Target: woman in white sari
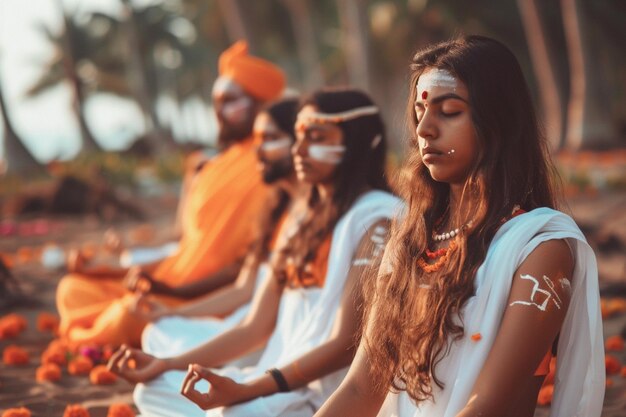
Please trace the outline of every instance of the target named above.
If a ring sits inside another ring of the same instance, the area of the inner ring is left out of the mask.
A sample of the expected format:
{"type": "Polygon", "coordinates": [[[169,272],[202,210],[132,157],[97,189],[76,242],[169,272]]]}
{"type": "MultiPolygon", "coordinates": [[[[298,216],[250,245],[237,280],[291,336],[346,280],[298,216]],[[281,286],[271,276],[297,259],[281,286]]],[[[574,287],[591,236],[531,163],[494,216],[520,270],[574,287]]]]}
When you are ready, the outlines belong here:
{"type": "Polygon", "coordinates": [[[272,264],[272,274],[255,295],[250,312],[241,323],[207,343],[179,356],[161,359],[137,350],[123,347],[110,359],[110,368],[130,381],[140,382],[135,391],[135,402],[144,416],[188,417],[209,415],[214,416],[303,417],[312,415],[338,386],[354,354],[354,335],[358,326],[357,307],[360,303],[360,276],[366,268],[380,261],[388,225],[401,202],[389,193],[384,171],[386,146],[382,121],[378,109],[366,94],[352,89],[318,91],[303,102],[296,124],[296,142],[292,150],[298,179],[313,185],[307,207],[295,223],[287,226],[288,240],[277,249],[272,264]],[[267,342],[260,361],[254,366],[245,368],[221,367],[259,347],[267,342]],[[128,366],[133,359],[136,367],[128,366]]]}
{"type": "Polygon", "coordinates": [[[367,315],[363,338],[346,380],[315,416],[446,417],[533,417],[538,393],[553,355],[558,358],[551,417],[598,417],[601,413],[605,383],[604,356],[595,257],[572,218],[558,211],[552,182],[554,172],[535,115],[530,95],[517,60],[503,44],[489,38],[470,36],[433,46],[416,54],[412,66],[410,117],[415,130],[405,186],[408,207],[403,221],[392,232],[377,282],[366,292],[367,315]]]}

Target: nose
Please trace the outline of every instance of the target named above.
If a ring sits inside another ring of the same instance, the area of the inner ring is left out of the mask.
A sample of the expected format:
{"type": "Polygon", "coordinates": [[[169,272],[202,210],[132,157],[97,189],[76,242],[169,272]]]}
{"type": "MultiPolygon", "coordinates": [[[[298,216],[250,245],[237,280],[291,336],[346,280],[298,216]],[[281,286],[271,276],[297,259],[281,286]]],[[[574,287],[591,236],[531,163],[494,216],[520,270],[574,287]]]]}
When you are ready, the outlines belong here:
{"type": "Polygon", "coordinates": [[[416,128],[416,133],[419,138],[432,139],[436,139],[438,135],[438,129],[435,114],[431,113],[430,109],[426,109],[426,110],[423,114],[421,119],[418,124],[416,128]]]}
{"type": "Polygon", "coordinates": [[[306,147],[303,140],[296,140],[291,149],[291,152],[294,157],[297,156],[301,156],[301,157],[306,155],[306,147]]]}

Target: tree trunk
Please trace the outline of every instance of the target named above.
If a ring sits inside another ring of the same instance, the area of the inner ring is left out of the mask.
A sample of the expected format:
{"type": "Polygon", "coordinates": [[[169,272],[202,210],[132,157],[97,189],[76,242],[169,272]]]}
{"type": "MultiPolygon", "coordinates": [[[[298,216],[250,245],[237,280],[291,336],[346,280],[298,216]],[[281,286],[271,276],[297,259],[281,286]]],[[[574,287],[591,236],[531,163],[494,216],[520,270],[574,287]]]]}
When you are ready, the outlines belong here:
{"type": "Polygon", "coordinates": [[[251,38],[246,27],[241,8],[237,0],[217,0],[218,6],[225,21],[225,26],[230,42],[233,43],[239,40],[245,40],[251,43],[251,38]]]}
{"type": "Polygon", "coordinates": [[[366,91],[370,91],[371,79],[369,49],[368,24],[366,5],[365,0],[339,0],[338,5],[347,70],[350,84],[358,87],[366,91]]]}
{"type": "Polygon", "coordinates": [[[154,103],[157,98],[151,95],[146,81],[147,77],[147,69],[143,60],[143,52],[140,45],[139,33],[131,0],[121,0],[123,7],[123,12],[124,16],[123,23],[128,40],[129,54],[129,83],[131,87],[144,116],[144,120],[146,135],[155,149],[159,149],[164,145],[162,135],[161,128],[154,103]]]}
{"type": "Polygon", "coordinates": [[[76,64],[73,53],[71,42],[75,35],[72,32],[73,26],[69,18],[64,9],[62,0],[57,0],[57,4],[62,14],[65,27],[63,38],[63,67],[71,86],[74,98],[73,97],[72,109],[77,119],[82,140],[82,147],[81,152],[86,152],[101,151],[102,147],[97,142],[86,120],[84,109],[85,103],[85,96],[82,82],[79,77],[76,70],[76,64]]]}
{"type": "Polygon", "coordinates": [[[28,172],[31,173],[45,173],[44,169],[28,150],[19,137],[12,125],[7,106],[3,96],[2,87],[0,82],[0,112],[2,119],[4,131],[4,137],[3,139],[5,164],[4,169],[0,170],[0,174],[15,174],[28,172]]]}
{"type": "Polygon", "coordinates": [[[289,12],[295,36],[296,46],[300,61],[302,70],[304,84],[309,91],[325,84],[320,59],[317,48],[315,33],[311,19],[310,0],[282,0],[283,3],[289,12]]]}
{"type": "Polygon", "coordinates": [[[555,69],[551,63],[546,37],[542,24],[537,6],[536,0],[516,0],[520,13],[523,27],[526,37],[531,59],[538,84],[545,124],[547,137],[553,151],[561,148],[563,141],[563,128],[562,124],[563,106],[557,86],[555,69]]]}
{"type": "Polygon", "coordinates": [[[619,146],[616,129],[610,117],[610,111],[605,108],[607,101],[602,99],[603,81],[603,72],[599,71],[590,40],[590,28],[585,20],[585,15],[581,9],[583,7],[579,0],[561,0],[562,13],[570,67],[570,95],[568,107],[568,118],[566,130],[566,147],[573,150],[584,149],[601,149],[619,146]]]}

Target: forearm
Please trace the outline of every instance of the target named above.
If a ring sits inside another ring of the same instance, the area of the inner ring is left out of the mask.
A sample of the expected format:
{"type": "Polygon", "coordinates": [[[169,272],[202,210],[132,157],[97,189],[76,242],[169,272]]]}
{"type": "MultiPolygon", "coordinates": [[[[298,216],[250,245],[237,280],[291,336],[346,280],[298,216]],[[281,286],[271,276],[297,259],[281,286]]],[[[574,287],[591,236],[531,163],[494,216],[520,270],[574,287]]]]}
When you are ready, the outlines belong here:
{"type": "Polygon", "coordinates": [[[251,300],[253,288],[235,286],[231,285],[220,289],[196,301],[185,303],[171,311],[171,315],[177,315],[191,317],[201,316],[224,317],[231,313],[238,308],[251,300]]]}
{"type": "Polygon", "coordinates": [[[256,326],[252,325],[240,325],[222,334],[208,342],[182,355],[166,359],[168,369],[186,370],[189,364],[198,364],[205,367],[216,368],[225,364],[257,349],[264,344],[272,333],[272,329],[265,329],[261,326],[256,326]]]}
{"type": "MultiPolygon", "coordinates": [[[[352,359],[354,353],[349,340],[344,340],[334,339],[312,350],[295,361],[279,369],[286,381],[289,389],[293,390],[304,386],[313,381],[349,365],[352,359]]],[[[247,393],[251,399],[269,395],[279,392],[278,385],[272,376],[268,374],[264,375],[252,381],[247,384],[247,393]]]]}
{"type": "Polygon", "coordinates": [[[193,283],[176,287],[172,289],[172,296],[184,299],[189,299],[204,295],[234,282],[241,266],[240,262],[235,263],[237,264],[230,265],[210,276],[193,283]]]}
{"type": "Polygon", "coordinates": [[[380,393],[374,394],[370,392],[366,393],[360,390],[358,384],[354,382],[347,377],[317,412],[313,417],[328,417],[357,415],[361,417],[376,417],[386,397],[386,393],[380,393]]]}

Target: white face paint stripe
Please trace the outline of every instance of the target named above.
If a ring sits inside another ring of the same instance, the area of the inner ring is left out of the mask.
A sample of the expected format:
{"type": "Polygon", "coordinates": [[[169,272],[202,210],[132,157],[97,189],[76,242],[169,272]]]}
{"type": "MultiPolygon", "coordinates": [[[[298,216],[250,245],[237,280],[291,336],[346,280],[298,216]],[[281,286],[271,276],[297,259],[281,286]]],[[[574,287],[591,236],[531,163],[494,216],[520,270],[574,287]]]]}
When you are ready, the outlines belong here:
{"type": "Polygon", "coordinates": [[[264,151],[271,152],[290,148],[292,145],[292,141],[289,137],[284,137],[272,141],[264,142],[260,145],[260,149],[264,151]]]}
{"type": "Polygon", "coordinates": [[[529,274],[520,275],[521,279],[532,281],[534,283],[529,302],[521,300],[510,303],[509,306],[518,305],[533,306],[545,312],[548,304],[552,299],[552,301],[558,309],[561,309],[562,301],[556,291],[553,283],[549,277],[543,275],[543,280],[551,291],[547,291],[539,287],[539,281],[529,274]],[[535,302],[535,295],[538,293],[543,294],[547,297],[540,305],[535,302]]]}
{"type": "Polygon", "coordinates": [[[309,146],[308,151],[310,157],[315,160],[321,162],[336,165],[342,161],[343,157],[343,154],[347,148],[343,145],[324,145],[314,144],[309,146]]]}

